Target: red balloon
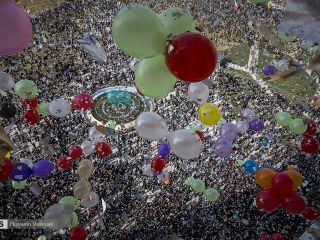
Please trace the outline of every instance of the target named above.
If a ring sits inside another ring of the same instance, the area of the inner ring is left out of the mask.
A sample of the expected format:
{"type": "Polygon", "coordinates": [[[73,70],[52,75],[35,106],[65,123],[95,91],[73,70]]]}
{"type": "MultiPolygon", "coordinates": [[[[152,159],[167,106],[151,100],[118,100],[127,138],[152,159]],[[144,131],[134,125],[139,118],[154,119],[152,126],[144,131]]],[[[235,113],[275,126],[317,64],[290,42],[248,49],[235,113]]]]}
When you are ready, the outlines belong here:
{"type": "Polygon", "coordinates": [[[305,153],[312,154],[317,153],[319,149],[319,143],[314,136],[309,136],[305,135],[301,141],[301,148],[305,153]]]}
{"type": "Polygon", "coordinates": [[[75,110],[79,110],[82,109],[86,110],[91,109],[91,108],[93,105],[93,98],[90,94],[84,93],[80,93],[80,94],[74,97],[71,103],[71,107],[75,110]]]}
{"type": "Polygon", "coordinates": [[[83,153],[82,150],[81,146],[74,146],[70,148],[68,152],[68,156],[72,158],[72,159],[76,159],[81,157],[82,153],[83,153]]]}
{"type": "Polygon", "coordinates": [[[304,213],[302,213],[305,219],[309,220],[313,220],[317,218],[318,218],[319,214],[318,216],[318,211],[312,208],[308,207],[302,212],[304,213]]]}
{"type": "Polygon", "coordinates": [[[33,109],[37,108],[38,104],[38,98],[37,96],[31,99],[21,99],[21,103],[24,107],[28,108],[33,109]]]}
{"type": "Polygon", "coordinates": [[[317,131],[318,131],[316,122],[312,120],[309,120],[307,125],[307,129],[305,133],[305,135],[314,136],[316,135],[317,131]]]}
{"type": "Polygon", "coordinates": [[[24,116],[24,120],[28,123],[32,125],[36,124],[39,120],[40,119],[39,114],[35,109],[29,109],[25,112],[24,116]]]}
{"type": "Polygon", "coordinates": [[[282,203],[282,207],[289,213],[294,214],[300,214],[307,208],[305,200],[296,192],[293,192],[284,198],[284,199],[282,203]]]}
{"type": "Polygon", "coordinates": [[[152,159],[151,164],[151,168],[153,172],[162,172],[162,170],[163,170],[165,166],[167,161],[166,159],[159,156],[156,156],[156,157],[152,159]]]}
{"type": "Polygon", "coordinates": [[[275,174],[272,179],[272,189],[280,195],[282,196],[286,196],[292,192],[294,188],[294,183],[292,179],[288,174],[284,172],[280,172],[275,174]]]}
{"type": "Polygon", "coordinates": [[[282,235],[279,233],[275,233],[273,234],[272,235],[271,240],[283,240],[284,239],[282,235]]]}
{"type": "Polygon", "coordinates": [[[204,133],[199,130],[196,130],[196,132],[199,137],[202,141],[205,139],[204,133]]]}
{"type": "Polygon", "coordinates": [[[57,166],[62,169],[65,170],[66,170],[72,167],[72,165],[73,161],[71,157],[64,156],[60,156],[58,160],[57,161],[57,166]]]}
{"type": "Polygon", "coordinates": [[[11,175],[13,167],[13,164],[11,160],[9,159],[4,159],[5,165],[3,166],[0,165],[1,169],[0,167],[0,181],[4,181],[8,179],[11,175]]]}
{"type": "Polygon", "coordinates": [[[112,153],[112,150],[110,146],[105,142],[100,142],[95,146],[96,152],[97,154],[102,157],[105,157],[112,153]]]}
{"type": "Polygon", "coordinates": [[[277,209],[281,204],[281,200],[274,190],[272,189],[264,189],[259,192],[256,197],[256,204],[258,208],[266,212],[271,212],[277,209]]]}
{"type": "Polygon", "coordinates": [[[166,63],[168,68],[174,76],[175,75],[178,79],[186,82],[193,83],[201,81],[206,79],[212,74],[216,67],[217,63],[217,51],[215,47],[211,41],[207,38],[198,33],[185,33],[176,37],[171,43],[168,47],[166,55],[166,63]]]}
{"type": "Polygon", "coordinates": [[[88,235],[86,230],[81,226],[78,226],[73,228],[72,227],[70,235],[69,240],[86,240],[88,235]]]}
{"type": "Polygon", "coordinates": [[[260,240],[271,240],[270,236],[268,235],[261,235],[260,238],[260,240]]]}

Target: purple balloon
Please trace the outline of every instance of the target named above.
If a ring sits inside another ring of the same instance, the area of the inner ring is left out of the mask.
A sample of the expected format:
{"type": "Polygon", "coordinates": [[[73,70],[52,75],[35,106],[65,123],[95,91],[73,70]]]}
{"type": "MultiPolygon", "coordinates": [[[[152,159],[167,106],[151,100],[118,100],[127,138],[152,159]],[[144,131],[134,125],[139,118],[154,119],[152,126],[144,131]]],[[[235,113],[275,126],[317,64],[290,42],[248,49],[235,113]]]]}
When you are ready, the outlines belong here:
{"type": "Polygon", "coordinates": [[[32,24],[29,17],[23,8],[19,7],[14,1],[10,0],[1,0],[0,3],[0,56],[12,55],[17,53],[21,51],[27,47],[32,38],[32,24]]]}
{"type": "Polygon", "coordinates": [[[264,126],[264,124],[263,120],[259,119],[255,119],[249,122],[249,129],[255,131],[259,131],[263,130],[264,126]]]}
{"type": "Polygon", "coordinates": [[[47,160],[41,160],[37,162],[36,162],[33,167],[32,170],[34,175],[38,177],[43,178],[47,177],[52,174],[52,173],[54,169],[54,165],[51,161],[47,160]]]}
{"type": "Polygon", "coordinates": [[[236,125],[232,123],[225,123],[225,124],[221,126],[219,131],[220,137],[228,140],[232,142],[237,136],[238,134],[238,129],[236,125]]]}
{"type": "Polygon", "coordinates": [[[15,181],[21,181],[25,180],[31,176],[32,175],[32,171],[30,167],[25,163],[19,162],[13,164],[13,167],[11,175],[11,179],[13,179],[15,181]]]}
{"type": "Polygon", "coordinates": [[[263,71],[262,71],[265,76],[269,76],[273,75],[278,71],[276,67],[270,64],[265,64],[267,65],[264,65],[263,71]]]}
{"type": "Polygon", "coordinates": [[[219,138],[215,143],[214,148],[215,154],[219,157],[229,157],[231,155],[232,149],[232,142],[227,139],[221,138],[219,138]]]}
{"type": "Polygon", "coordinates": [[[255,114],[253,110],[248,108],[247,108],[241,111],[241,113],[242,117],[246,120],[249,121],[255,118],[255,114]]]}
{"type": "Polygon", "coordinates": [[[169,144],[167,143],[162,143],[158,148],[158,152],[159,156],[163,157],[167,157],[170,153],[171,149],[169,144]]]}

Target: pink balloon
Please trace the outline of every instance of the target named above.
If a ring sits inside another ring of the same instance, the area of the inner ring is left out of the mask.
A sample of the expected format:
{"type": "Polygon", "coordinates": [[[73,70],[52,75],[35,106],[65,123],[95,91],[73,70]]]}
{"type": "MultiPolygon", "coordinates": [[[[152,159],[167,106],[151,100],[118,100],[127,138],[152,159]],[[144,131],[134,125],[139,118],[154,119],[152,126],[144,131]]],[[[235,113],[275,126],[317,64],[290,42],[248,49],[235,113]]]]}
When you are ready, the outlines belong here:
{"type": "Polygon", "coordinates": [[[13,55],[21,51],[27,47],[32,38],[32,24],[29,17],[23,8],[19,7],[14,1],[10,0],[1,0],[0,3],[0,56],[13,55]]]}

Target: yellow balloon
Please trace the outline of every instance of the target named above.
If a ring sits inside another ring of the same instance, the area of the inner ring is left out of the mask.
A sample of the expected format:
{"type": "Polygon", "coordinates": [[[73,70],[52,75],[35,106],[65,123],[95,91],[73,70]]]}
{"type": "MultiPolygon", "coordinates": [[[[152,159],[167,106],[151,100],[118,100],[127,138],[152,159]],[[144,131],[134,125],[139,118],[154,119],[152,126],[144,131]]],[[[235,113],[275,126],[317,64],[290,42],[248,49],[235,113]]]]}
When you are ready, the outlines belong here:
{"type": "Polygon", "coordinates": [[[6,152],[5,158],[9,159],[11,156],[10,152],[8,152],[7,154],[6,152]]]}
{"type": "Polygon", "coordinates": [[[218,123],[221,118],[221,112],[217,105],[216,105],[212,103],[205,103],[201,105],[198,110],[198,117],[203,124],[208,125],[213,125],[218,123]]]}

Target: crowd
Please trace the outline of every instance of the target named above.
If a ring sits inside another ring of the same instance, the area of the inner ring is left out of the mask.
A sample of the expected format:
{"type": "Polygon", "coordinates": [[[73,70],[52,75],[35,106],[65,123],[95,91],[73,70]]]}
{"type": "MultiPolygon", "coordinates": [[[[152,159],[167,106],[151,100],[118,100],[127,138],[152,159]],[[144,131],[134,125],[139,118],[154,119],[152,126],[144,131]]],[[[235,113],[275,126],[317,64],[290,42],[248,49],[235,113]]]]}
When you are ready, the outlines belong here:
{"type": "MultiPolygon", "coordinates": [[[[317,182],[320,176],[319,155],[304,155],[299,148],[299,137],[293,135],[283,128],[278,127],[275,121],[275,114],[281,110],[290,112],[295,116],[304,116],[319,121],[317,113],[311,106],[292,104],[275,92],[269,94],[256,83],[230,72],[227,66],[217,70],[212,78],[209,102],[217,102],[227,122],[240,120],[240,109],[251,108],[265,123],[265,129],[259,133],[250,132],[238,136],[233,145],[233,153],[229,159],[215,157],[212,146],[218,137],[217,128],[203,129],[206,137],[202,144],[203,150],[199,158],[191,160],[182,160],[171,154],[166,168],[170,174],[171,184],[166,185],[154,178],[143,174],[142,167],[151,160],[156,144],[139,137],[133,127],[119,130],[113,135],[104,138],[115,151],[106,158],[100,158],[94,153],[87,158],[94,160],[95,172],[89,180],[94,190],[106,203],[106,212],[102,211],[102,203],[93,208],[77,210],[81,225],[87,228],[89,239],[259,239],[259,235],[279,232],[287,239],[297,239],[310,224],[300,215],[290,215],[281,209],[269,214],[261,212],[253,203],[259,188],[255,183],[254,175],[247,173],[243,167],[235,166],[234,161],[249,158],[254,159],[262,165],[272,165],[276,171],[285,170],[290,163],[304,176],[304,184],[300,190],[312,207],[320,208],[319,188],[317,182]],[[205,180],[206,186],[215,188],[221,193],[218,202],[210,203],[183,184],[186,178],[191,176],[205,180]],[[266,138],[270,139],[269,147],[263,147],[260,142],[266,138]]],[[[77,1],[70,0],[56,8],[40,14],[33,18],[34,36],[31,47],[15,56],[0,59],[1,70],[11,73],[15,79],[33,79],[40,89],[39,99],[50,101],[59,97],[70,97],[84,91],[92,93],[107,86],[119,85],[123,86],[134,85],[133,73],[129,68],[130,59],[117,49],[111,37],[112,18],[124,4],[120,1],[85,0],[77,1]],[[97,64],[75,41],[88,32],[94,34],[104,47],[108,58],[106,64],[97,64]]],[[[251,4],[244,0],[238,1],[239,11],[234,11],[234,1],[133,1],[147,5],[158,12],[170,6],[177,6],[190,9],[203,32],[219,45],[256,40],[267,46],[268,42],[253,29],[248,26],[248,21],[253,20],[275,26],[281,18],[281,11],[251,4]]],[[[49,158],[53,161],[66,154],[70,146],[79,145],[88,138],[88,131],[91,125],[79,110],[64,118],[45,117],[37,125],[31,126],[22,121],[23,108],[13,92],[2,93],[1,100],[12,99],[20,110],[13,120],[3,122],[16,147],[12,154],[14,162],[26,157],[34,161],[49,158]]],[[[24,219],[41,218],[48,207],[57,202],[64,196],[73,195],[72,186],[77,180],[76,161],[72,170],[62,171],[57,169],[49,179],[30,178],[27,182],[37,184],[43,190],[38,197],[27,188],[14,191],[9,180],[2,184],[0,199],[0,219],[24,219]]],[[[165,119],[170,131],[184,128],[191,122],[197,120],[197,105],[188,98],[186,84],[178,82],[173,96],[154,101],[154,110],[165,119]]],[[[0,231],[0,239],[34,239],[44,233],[48,239],[67,239],[68,231],[39,230],[28,230],[0,231]]]]}

